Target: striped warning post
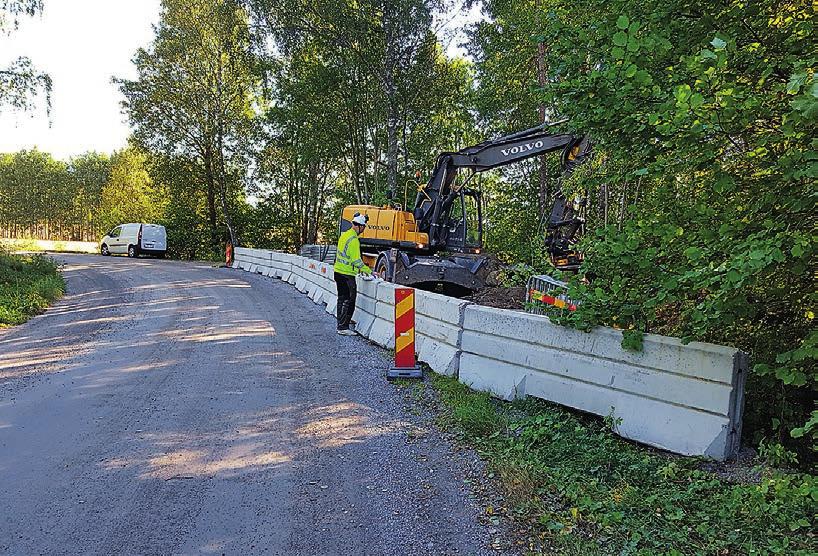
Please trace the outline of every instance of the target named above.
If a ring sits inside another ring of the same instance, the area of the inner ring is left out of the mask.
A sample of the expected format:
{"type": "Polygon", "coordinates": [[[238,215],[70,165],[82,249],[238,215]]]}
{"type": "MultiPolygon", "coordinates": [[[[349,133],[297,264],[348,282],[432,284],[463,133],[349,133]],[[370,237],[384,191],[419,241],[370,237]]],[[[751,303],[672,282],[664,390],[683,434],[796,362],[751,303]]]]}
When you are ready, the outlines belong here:
{"type": "Polygon", "coordinates": [[[530,288],[529,293],[530,299],[562,309],[566,308],[570,311],[575,311],[577,308],[576,304],[559,297],[550,296],[547,294],[530,288]]]}
{"type": "Polygon", "coordinates": [[[387,373],[387,379],[400,378],[422,378],[422,370],[416,365],[415,354],[415,319],[414,288],[395,288],[395,365],[387,373]]]}

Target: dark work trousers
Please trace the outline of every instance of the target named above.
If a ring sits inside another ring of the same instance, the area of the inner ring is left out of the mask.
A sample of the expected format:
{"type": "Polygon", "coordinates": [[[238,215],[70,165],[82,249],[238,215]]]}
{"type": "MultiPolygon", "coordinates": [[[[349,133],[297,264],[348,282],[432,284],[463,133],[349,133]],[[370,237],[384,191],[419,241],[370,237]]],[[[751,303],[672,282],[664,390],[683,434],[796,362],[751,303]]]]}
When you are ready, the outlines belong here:
{"type": "Polygon", "coordinates": [[[354,313],[357,293],[356,277],[335,272],[334,277],[337,288],[337,329],[342,330],[349,329],[350,322],[354,313]]]}

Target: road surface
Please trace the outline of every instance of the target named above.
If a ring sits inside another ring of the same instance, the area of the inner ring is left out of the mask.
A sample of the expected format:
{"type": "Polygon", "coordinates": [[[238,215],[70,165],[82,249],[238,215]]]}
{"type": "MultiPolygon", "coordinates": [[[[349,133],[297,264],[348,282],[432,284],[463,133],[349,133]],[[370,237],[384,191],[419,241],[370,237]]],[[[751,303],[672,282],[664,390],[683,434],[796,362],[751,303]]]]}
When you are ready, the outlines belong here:
{"type": "Polygon", "coordinates": [[[82,255],[64,255],[68,294],[48,311],[19,327],[0,331],[0,554],[486,554],[494,532],[477,523],[478,508],[464,481],[466,460],[406,408],[405,392],[383,379],[389,356],[360,338],[336,336],[332,318],[288,285],[256,275],[195,263],[82,255]]]}

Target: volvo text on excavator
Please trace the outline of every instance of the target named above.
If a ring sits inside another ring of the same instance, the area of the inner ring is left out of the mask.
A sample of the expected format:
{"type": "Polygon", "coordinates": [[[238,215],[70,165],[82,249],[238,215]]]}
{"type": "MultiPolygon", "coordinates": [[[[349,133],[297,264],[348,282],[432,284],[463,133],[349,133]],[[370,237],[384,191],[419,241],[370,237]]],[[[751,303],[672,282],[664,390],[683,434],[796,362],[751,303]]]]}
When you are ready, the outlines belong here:
{"type": "MultiPolygon", "coordinates": [[[[481,190],[469,187],[470,179],[478,173],[560,150],[564,176],[590,156],[590,142],[586,136],[567,134],[548,134],[544,125],[488,141],[453,152],[444,152],[439,155],[431,178],[427,184],[419,186],[414,208],[409,211],[400,206],[349,205],[343,209],[339,231],[348,230],[353,215],[359,213],[367,215],[369,224],[360,240],[365,261],[381,277],[390,281],[423,289],[441,288],[448,295],[465,295],[483,288],[489,270],[488,257],[483,254],[483,219],[481,190]],[[465,179],[457,180],[461,170],[469,171],[465,179]]],[[[562,270],[576,270],[583,259],[574,246],[585,222],[582,216],[582,202],[568,201],[559,191],[547,225],[545,246],[556,268],[562,270]]]]}

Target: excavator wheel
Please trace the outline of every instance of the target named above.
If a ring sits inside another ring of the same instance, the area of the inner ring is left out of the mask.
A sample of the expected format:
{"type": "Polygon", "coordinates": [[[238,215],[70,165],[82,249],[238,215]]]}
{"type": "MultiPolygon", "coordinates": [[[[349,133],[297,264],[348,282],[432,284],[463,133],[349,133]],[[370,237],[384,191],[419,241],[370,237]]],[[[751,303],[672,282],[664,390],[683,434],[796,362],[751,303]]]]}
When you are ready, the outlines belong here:
{"type": "Polygon", "coordinates": [[[389,258],[386,254],[381,254],[378,258],[374,269],[374,273],[380,278],[386,281],[390,281],[393,274],[392,269],[392,263],[389,258]]]}

